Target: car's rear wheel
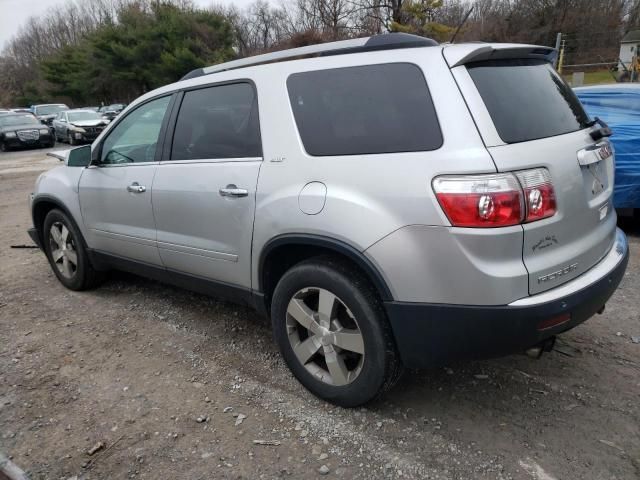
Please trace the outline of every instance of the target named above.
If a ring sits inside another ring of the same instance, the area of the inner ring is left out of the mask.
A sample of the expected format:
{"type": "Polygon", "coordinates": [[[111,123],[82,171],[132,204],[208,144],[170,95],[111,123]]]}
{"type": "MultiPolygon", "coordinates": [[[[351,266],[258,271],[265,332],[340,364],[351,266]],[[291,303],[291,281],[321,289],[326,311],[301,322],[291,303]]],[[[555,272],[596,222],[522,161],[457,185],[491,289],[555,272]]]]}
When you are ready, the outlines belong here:
{"type": "Polygon", "coordinates": [[[321,398],[344,407],[353,407],[371,401],[393,386],[403,369],[398,356],[384,310],[374,289],[360,272],[336,258],[322,257],[300,263],[285,273],[274,291],[272,305],[272,320],[275,336],[286,363],[299,381],[310,391],[321,398]]]}
{"type": "Polygon", "coordinates": [[[102,277],[101,273],[95,270],[91,264],[81,234],[71,219],[61,210],[53,209],[47,215],[43,224],[43,241],[45,252],[55,275],[64,286],[72,290],[84,290],[92,288],[98,284],[102,277]]]}

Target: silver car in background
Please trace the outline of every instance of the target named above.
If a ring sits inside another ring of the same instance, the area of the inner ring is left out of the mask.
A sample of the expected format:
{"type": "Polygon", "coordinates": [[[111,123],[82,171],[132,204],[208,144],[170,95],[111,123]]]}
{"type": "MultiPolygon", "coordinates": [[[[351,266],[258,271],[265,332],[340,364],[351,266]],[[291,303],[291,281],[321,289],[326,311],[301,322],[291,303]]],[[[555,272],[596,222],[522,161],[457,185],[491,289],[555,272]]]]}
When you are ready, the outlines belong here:
{"type": "Polygon", "coordinates": [[[102,131],[110,122],[95,111],[87,109],[74,109],[59,112],[54,119],[52,124],[55,134],[56,141],[66,142],[72,145],[83,143],[92,143],[102,131]]]}
{"type": "Polygon", "coordinates": [[[38,105],[33,105],[31,108],[32,113],[37,117],[39,121],[44,124],[50,126],[55,118],[59,112],[70,109],[66,104],[40,104],[38,105]]]}
{"type": "Polygon", "coordinates": [[[441,366],[451,361],[549,349],[556,335],[578,325],[602,309],[619,284],[627,265],[628,247],[611,204],[614,158],[606,126],[591,121],[572,92],[551,66],[556,52],[548,47],[513,44],[446,44],[404,34],[388,34],[273,53],[192,71],[181,81],[148,93],[129,105],[92,145],[59,154],[65,165],[40,175],[32,196],[33,238],[42,247],[59,281],[77,291],[95,286],[108,268],[122,269],[249,305],[271,318],[275,338],[292,373],[313,393],[340,406],[356,406],[374,399],[393,385],[403,369],[441,366]]]}

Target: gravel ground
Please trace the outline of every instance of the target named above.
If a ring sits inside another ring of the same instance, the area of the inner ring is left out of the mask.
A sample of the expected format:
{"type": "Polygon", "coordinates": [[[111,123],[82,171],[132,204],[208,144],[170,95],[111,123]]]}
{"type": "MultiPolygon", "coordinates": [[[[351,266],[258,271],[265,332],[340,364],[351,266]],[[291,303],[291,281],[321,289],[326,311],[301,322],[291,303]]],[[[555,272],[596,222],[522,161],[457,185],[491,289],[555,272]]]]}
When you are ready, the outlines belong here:
{"type": "Polygon", "coordinates": [[[161,478],[181,479],[344,478],[533,479],[640,479],[640,342],[640,291],[639,226],[628,224],[632,256],[626,276],[604,313],[559,338],[557,350],[534,361],[522,355],[494,360],[461,364],[433,371],[408,372],[396,388],[382,400],[365,408],[344,410],[314,399],[291,377],[279,356],[266,321],[243,308],[132,276],[114,273],[102,287],[90,292],[70,292],[58,284],[40,250],[9,248],[30,242],[25,230],[31,225],[26,198],[38,173],[59,163],[38,150],[0,155],[0,449],[34,479],[161,478]]]}

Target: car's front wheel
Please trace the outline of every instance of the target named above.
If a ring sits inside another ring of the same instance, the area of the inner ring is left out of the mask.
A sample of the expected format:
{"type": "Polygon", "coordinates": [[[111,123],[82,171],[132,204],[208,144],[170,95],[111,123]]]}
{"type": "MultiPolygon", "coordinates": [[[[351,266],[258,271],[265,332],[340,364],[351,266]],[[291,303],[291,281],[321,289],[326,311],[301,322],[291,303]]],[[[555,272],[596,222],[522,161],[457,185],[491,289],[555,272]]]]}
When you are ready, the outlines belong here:
{"type": "Polygon", "coordinates": [[[5,152],[11,151],[10,150],[8,146],[5,141],[0,141],[0,151],[5,152]]]}
{"type": "Polygon", "coordinates": [[[398,356],[384,310],[374,289],[359,271],[333,257],[322,257],[300,263],[285,273],[274,291],[271,311],[274,334],[286,363],[299,381],[309,390],[317,396],[340,406],[353,407],[369,402],[393,386],[403,369],[398,356]]]}
{"type": "Polygon", "coordinates": [[[102,277],[101,273],[95,270],[91,264],[80,233],[76,226],[65,213],[57,209],[53,209],[47,215],[43,224],[43,242],[45,252],[55,275],[64,286],[72,290],[85,290],[96,286],[102,277]]]}

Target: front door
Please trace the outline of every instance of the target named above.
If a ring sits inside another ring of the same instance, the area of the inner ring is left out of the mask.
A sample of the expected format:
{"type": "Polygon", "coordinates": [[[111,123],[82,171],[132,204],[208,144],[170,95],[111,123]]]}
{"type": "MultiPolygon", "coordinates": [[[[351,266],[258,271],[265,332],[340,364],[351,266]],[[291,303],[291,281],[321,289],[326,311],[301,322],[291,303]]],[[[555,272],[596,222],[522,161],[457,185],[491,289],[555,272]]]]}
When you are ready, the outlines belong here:
{"type": "Polygon", "coordinates": [[[177,118],[170,157],[159,164],[153,186],[153,206],[157,229],[158,247],[162,261],[168,269],[187,273],[208,279],[247,288],[251,288],[251,246],[257,181],[262,158],[256,95],[253,85],[243,82],[202,88],[185,92],[177,118]]]}
{"type": "Polygon", "coordinates": [[[85,170],[80,178],[79,192],[82,214],[92,248],[99,251],[155,265],[161,265],[156,242],[156,231],[151,200],[151,189],[158,162],[157,146],[171,97],[165,96],[148,102],[127,114],[108,134],[99,145],[99,163],[85,170]]]}

